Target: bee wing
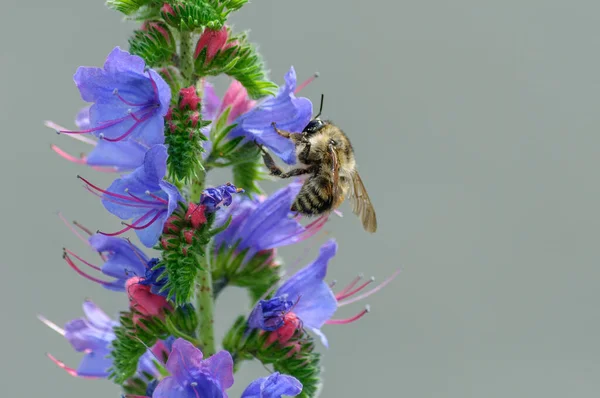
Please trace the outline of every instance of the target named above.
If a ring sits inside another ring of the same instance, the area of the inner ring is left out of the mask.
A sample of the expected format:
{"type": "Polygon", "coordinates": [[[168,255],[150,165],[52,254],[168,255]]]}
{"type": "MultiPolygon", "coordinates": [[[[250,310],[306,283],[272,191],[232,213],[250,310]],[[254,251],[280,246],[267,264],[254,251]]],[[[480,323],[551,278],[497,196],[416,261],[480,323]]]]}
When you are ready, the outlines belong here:
{"type": "Polygon", "coordinates": [[[332,187],[332,196],[334,203],[337,201],[339,193],[339,164],[336,152],[332,145],[328,145],[328,150],[331,156],[332,160],[332,172],[333,176],[332,187]]]}
{"type": "Polygon", "coordinates": [[[350,197],[353,211],[361,220],[366,231],[373,233],[377,230],[377,224],[376,213],[360,176],[358,172],[354,171],[352,178],[350,197]]]}

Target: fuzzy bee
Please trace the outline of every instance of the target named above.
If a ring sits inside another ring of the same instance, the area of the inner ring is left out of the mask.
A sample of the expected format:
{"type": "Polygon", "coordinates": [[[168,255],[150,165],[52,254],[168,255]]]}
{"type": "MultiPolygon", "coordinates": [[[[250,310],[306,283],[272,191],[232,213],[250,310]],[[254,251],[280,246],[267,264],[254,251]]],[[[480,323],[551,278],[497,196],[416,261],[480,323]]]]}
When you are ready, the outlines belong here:
{"type": "MultiPolygon", "coordinates": [[[[285,172],[276,165],[274,159],[261,147],[264,163],[272,175],[282,178],[288,178],[301,175],[310,174],[302,186],[291,207],[292,211],[305,215],[314,216],[330,212],[339,207],[346,197],[350,197],[353,211],[361,220],[365,230],[372,233],[377,229],[376,213],[359,174],[356,169],[356,165],[353,148],[348,138],[342,130],[330,121],[319,119],[321,110],[318,115],[312,120],[308,124],[301,133],[293,133],[281,130],[273,123],[273,127],[280,136],[290,139],[295,144],[297,161],[303,166],[285,172]]],[[[323,103],[321,99],[321,109],[323,103]]]]}

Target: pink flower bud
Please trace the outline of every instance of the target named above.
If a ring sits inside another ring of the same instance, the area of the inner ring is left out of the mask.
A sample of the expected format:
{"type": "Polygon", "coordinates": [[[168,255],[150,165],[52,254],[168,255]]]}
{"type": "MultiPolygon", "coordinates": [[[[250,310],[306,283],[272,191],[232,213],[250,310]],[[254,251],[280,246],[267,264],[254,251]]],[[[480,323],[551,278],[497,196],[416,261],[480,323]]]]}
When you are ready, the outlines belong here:
{"type": "Polygon", "coordinates": [[[140,277],[132,277],[126,281],[126,290],[128,294],[131,309],[138,313],[134,320],[137,324],[138,320],[144,317],[157,317],[164,320],[164,311],[173,311],[173,307],[167,301],[165,297],[151,293],[151,286],[139,284],[145,279],[140,277]]]}
{"type": "Polygon", "coordinates": [[[215,56],[218,51],[224,49],[227,42],[228,36],[228,32],[225,26],[219,30],[215,30],[208,28],[206,28],[200,37],[198,41],[194,54],[194,58],[198,58],[201,51],[206,47],[206,62],[210,62],[215,56]]]}
{"type": "Polygon", "coordinates": [[[185,229],[183,232],[183,236],[186,243],[191,244],[192,244],[195,231],[192,229],[185,229]]]}
{"type": "Polygon", "coordinates": [[[186,88],[182,88],[179,93],[180,97],[179,102],[179,109],[183,110],[187,107],[194,111],[198,109],[198,105],[201,101],[199,96],[197,94],[195,86],[191,86],[186,88]]]}
{"type": "Polygon", "coordinates": [[[187,213],[186,211],[185,220],[190,222],[193,228],[197,229],[203,224],[207,221],[205,213],[206,207],[205,205],[200,205],[193,203],[189,203],[187,213]]]}

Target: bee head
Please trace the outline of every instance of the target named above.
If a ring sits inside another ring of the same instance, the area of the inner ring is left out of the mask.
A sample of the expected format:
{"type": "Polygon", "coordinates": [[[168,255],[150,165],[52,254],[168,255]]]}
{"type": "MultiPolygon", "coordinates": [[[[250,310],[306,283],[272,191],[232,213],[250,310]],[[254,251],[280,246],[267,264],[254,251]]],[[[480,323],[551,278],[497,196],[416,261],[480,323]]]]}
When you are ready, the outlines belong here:
{"type": "Polygon", "coordinates": [[[315,119],[311,121],[310,121],[306,127],[304,128],[303,133],[304,134],[308,137],[312,136],[313,135],[323,128],[323,127],[328,123],[320,119],[315,119]]]}

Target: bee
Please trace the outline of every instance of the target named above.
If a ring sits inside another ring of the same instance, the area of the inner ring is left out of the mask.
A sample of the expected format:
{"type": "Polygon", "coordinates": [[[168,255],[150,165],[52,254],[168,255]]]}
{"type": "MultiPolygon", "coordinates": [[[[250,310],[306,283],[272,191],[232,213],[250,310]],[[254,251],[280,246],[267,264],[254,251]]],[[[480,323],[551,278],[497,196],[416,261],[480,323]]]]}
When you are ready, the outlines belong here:
{"type": "Polygon", "coordinates": [[[339,207],[346,198],[350,198],[353,212],[361,219],[364,230],[373,233],[377,228],[376,213],[356,167],[354,151],[350,141],[344,132],[330,121],[320,119],[323,103],[322,95],[320,111],[308,124],[301,133],[294,133],[278,129],[275,123],[271,123],[277,134],[292,141],[295,145],[297,161],[303,166],[285,172],[277,166],[272,156],[259,145],[263,156],[263,160],[271,175],[284,178],[310,174],[303,184],[291,207],[291,211],[310,216],[315,216],[331,212],[339,207]]]}

